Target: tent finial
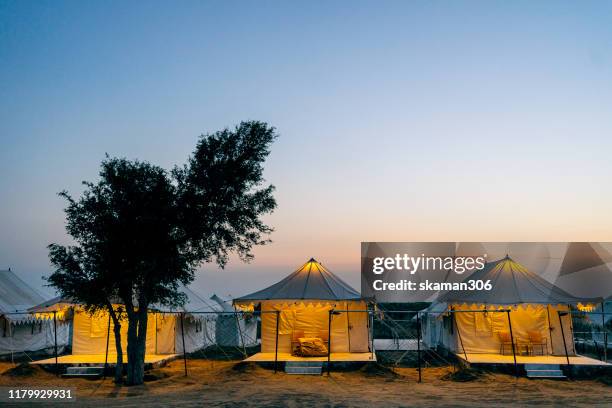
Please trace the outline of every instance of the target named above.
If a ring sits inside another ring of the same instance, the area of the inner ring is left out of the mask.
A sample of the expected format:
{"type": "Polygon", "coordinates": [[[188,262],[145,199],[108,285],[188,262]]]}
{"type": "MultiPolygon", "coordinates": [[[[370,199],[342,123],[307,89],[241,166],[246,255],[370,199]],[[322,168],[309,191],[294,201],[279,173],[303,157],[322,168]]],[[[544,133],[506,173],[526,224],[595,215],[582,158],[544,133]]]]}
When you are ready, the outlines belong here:
{"type": "Polygon", "coordinates": [[[307,262],[318,262],[313,258],[315,257],[311,257],[309,261],[307,262]]]}

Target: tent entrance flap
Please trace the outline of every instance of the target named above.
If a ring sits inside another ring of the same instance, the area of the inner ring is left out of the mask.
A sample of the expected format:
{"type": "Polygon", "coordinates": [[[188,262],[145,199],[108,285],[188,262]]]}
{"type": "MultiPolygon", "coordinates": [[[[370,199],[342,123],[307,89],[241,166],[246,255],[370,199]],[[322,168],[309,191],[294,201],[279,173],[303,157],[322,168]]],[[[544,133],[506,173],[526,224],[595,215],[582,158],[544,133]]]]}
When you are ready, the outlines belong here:
{"type": "Polygon", "coordinates": [[[262,352],[274,352],[276,344],[276,312],[279,311],[278,348],[278,353],[291,353],[291,340],[297,336],[328,338],[329,311],[334,310],[339,313],[333,315],[331,323],[331,352],[368,352],[368,335],[366,303],[362,301],[328,302],[305,301],[301,302],[286,302],[262,301],[262,352]]]}
{"type": "MultiPolygon", "coordinates": [[[[559,325],[558,310],[566,311],[569,307],[561,305],[557,306],[533,304],[529,304],[509,309],[512,326],[512,336],[517,349],[517,353],[531,353],[543,355],[564,355],[563,338],[559,325]],[[538,339],[536,349],[534,349],[534,338],[538,339]]],[[[455,349],[470,354],[484,353],[489,354],[502,354],[511,352],[510,346],[504,343],[510,335],[507,313],[501,310],[475,310],[468,306],[455,307],[458,313],[454,313],[457,331],[455,349]],[[458,344],[460,337],[462,344],[458,344]]],[[[569,355],[575,355],[570,327],[569,317],[566,315],[562,317],[564,326],[568,328],[565,338],[569,355]]]]}

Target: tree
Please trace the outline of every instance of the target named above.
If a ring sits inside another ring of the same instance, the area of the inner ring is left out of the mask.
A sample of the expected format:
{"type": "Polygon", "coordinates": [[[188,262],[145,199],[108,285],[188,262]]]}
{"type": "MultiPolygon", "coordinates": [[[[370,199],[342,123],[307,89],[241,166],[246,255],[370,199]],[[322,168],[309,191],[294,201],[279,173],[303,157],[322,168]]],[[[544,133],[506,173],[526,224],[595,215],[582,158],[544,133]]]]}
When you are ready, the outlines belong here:
{"type": "MultiPolygon", "coordinates": [[[[93,259],[88,259],[88,254],[95,252],[84,250],[80,247],[63,247],[52,243],[49,247],[51,263],[56,267],[56,271],[47,278],[51,285],[56,287],[62,295],[84,305],[85,311],[92,315],[102,311],[108,312],[113,321],[116,352],[115,382],[119,384],[122,380],[123,364],[123,353],[121,341],[121,333],[122,309],[113,306],[113,294],[115,290],[112,279],[108,279],[106,271],[93,259]]],[[[88,239],[88,234],[76,233],[72,236],[85,247],[97,244],[88,239]]],[[[85,220],[73,217],[68,217],[68,229],[77,228],[85,233],[85,229],[80,227],[85,220]]],[[[71,213],[78,205],[69,199],[70,204],[66,212],[71,213]]],[[[103,255],[100,259],[107,259],[103,255]]]]}
{"type": "MultiPolygon", "coordinates": [[[[263,188],[263,163],[276,136],[275,129],[262,122],[243,122],[233,130],[228,129],[201,137],[186,165],[174,169],[169,173],[159,167],[143,162],[108,157],[103,163],[98,184],[86,183],[86,190],[78,201],[63,193],[69,204],[66,210],[67,230],[77,243],[75,247],[50,246],[50,257],[57,270],[49,277],[50,284],[58,289],[62,295],[73,295],[84,290],[98,287],[110,295],[116,295],[123,305],[128,322],[127,341],[127,384],[142,384],[144,375],[144,362],[149,306],[153,304],[176,305],[185,301],[179,290],[180,284],[187,285],[193,280],[195,268],[204,262],[214,262],[223,269],[232,253],[236,253],[241,260],[248,262],[253,258],[252,247],[270,242],[265,236],[273,230],[259,218],[276,207],[272,184],[263,188]]],[[[98,309],[103,302],[96,297],[84,296],[79,298],[90,308],[98,309]]],[[[106,296],[104,305],[112,310],[112,299],[106,296]]]]}

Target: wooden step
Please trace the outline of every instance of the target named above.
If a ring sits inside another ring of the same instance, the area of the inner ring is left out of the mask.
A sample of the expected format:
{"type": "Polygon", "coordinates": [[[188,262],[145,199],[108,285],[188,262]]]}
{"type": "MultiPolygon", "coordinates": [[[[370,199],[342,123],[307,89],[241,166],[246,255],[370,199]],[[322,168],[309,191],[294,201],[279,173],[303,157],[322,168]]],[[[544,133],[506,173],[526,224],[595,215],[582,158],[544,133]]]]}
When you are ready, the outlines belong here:
{"type": "Polygon", "coordinates": [[[104,371],[104,366],[77,366],[75,367],[67,367],[66,373],[61,376],[65,377],[99,377],[103,375],[104,371]]]}
{"type": "Polygon", "coordinates": [[[561,370],[559,365],[553,364],[525,364],[524,367],[528,378],[543,378],[562,379],[566,378],[561,370]]]}
{"type": "Polygon", "coordinates": [[[306,361],[290,361],[285,363],[285,372],[288,374],[314,375],[322,375],[323,362],[306,361]]]}

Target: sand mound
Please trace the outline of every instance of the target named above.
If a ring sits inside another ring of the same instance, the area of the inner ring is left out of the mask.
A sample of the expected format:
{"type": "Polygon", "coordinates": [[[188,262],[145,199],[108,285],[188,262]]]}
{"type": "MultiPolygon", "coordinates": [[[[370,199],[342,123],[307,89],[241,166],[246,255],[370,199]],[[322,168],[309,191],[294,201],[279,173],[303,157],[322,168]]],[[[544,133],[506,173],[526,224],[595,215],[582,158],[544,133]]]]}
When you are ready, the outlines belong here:
{"type": "Polygon", "coordinates": [[[400,375],[395,372],[391,369],[387,367],[377,363],[368,363],[361,368],[360,371],[369,377],[383,377],[389,379],[393,379],[401,377],[400,375]]]}
{"type": "Polygon", "coordinates": [[[611,386],[612,386],[612,375],[604,375],[596,378],[596,382],[597,381],[606,385],[611,386]]]}
{"type": "Polygon", "coordinates": [[[249,362],[238,362],[232,366],[231,370],[238,373],[251,373],[256,371],[258,367],[255,363],[249,362]]]}
{"type": "Polygon", "coordinates": [[[465,382],[474,381],[478,380],[486,376],[482,371],[471,368],[463,368],[453,372],[448,373],[439,378],[445,381],[465,382]]]}
{"type": "Polygon", "coordinates": [[[9,369],[2,373],[2,376],[15,377],[25,378],[30,377],[34,377],[42,370],[38,367],[32,366],[26,363],[22,363],[17,366],[9,369]]]}

